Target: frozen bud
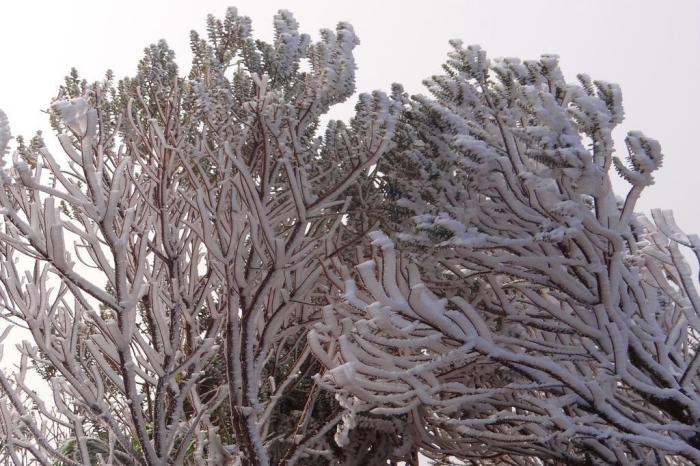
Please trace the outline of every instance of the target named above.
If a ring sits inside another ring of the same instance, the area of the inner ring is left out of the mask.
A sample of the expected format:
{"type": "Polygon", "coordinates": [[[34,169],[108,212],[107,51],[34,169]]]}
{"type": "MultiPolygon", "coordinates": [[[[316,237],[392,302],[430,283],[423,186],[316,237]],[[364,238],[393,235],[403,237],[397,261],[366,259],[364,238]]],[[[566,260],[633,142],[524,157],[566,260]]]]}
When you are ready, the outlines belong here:
{"type": "Polygon", "coordinates": [[[78,97],[69,100],[65,99],[55,101],[52,105],[53,109],[57,111],[68,128],[77,134],[81,136],[85,135],[87,130],[87,114],[90,108],[90,107],[86,99],[82,97],[78,97]]]}

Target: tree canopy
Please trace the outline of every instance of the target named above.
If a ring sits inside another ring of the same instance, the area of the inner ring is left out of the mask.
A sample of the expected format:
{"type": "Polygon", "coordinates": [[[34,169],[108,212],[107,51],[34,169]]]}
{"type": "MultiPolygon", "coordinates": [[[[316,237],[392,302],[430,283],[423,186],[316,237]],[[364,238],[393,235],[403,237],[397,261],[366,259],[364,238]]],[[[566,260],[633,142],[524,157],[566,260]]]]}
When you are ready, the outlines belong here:
{"type": "Polygon", "coordinates": [[[468,464],[700,464],[700,294],[681,247],[700,255],[700,238],[681,233],[669,211],[653,211],[651,220],[635,211],[635,203],[662,163],[660,143],[636,130],[626,136],[627,161],[618,158],[611,133],[624,119],[620,87],[579,74],[577,83],[567,83],[554,55],[535,60],[489,59],[483,49],[453,40],[443,74],[424,81],[429,94],[410,96],[400,87],[358,95],[354,116],[347,122],[326,119],[330,108],[354,96],[356,34],[347,22],[311,41],[287,10],[275,15],[273,43],[253,39],[250,20],[230,7],[223,18],[208,17],[206,38],[191,32],[192,66],[184,76],[164,40],[146,48],[135,76],[89,83],[72,70],[48,111],[58,144],[46,143],[42,134],[13,144],[8,119],[0,111],[0,305],[8,324],[0,342],[14,326],[27,329],[17,369],[0,371],[0,457],[8,464],[75,465],[355,465],[418,464],[419,453],[443,465],[455,460],[468,464]],[[622,198],[610,186],[612,168],[631,185],[622,198]],[[48,387],[43,394],[27,381],[31,372],[39,373],[48,387]]]}

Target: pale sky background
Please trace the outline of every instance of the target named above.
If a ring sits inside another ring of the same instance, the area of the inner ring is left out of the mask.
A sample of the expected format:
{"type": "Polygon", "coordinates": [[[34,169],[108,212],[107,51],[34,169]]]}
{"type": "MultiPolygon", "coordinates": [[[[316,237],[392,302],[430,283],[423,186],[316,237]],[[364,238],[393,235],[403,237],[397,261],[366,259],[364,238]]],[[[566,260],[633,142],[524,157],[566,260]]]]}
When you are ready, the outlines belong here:
{"type": "MultiPolygon", "coordinates": [[[[14,134],[31,135],[35,129],[48,128],[45,115],[39,110],[47,108],[65,74],[74,66],[89,80],[101,79],[106,69],[113,69],[118,77],[132,74],[145,46],[164,37],[176,51],[183,74],[189,66],[189,30],[204,32],[206,14],[223,15],[227,6],[236,5],[240,14],[251,16],[256,37],[271,40],[273,15],[280,7],[292,11],[304,30],[316,39],[320,28],[334,28],[338,21],[351,21],[362,43],[356,50],[358,91],[387,90],[392,82],[401,82],[410,93],[424,92],[421,80],[440,71],[452,38],[461,38],[466,44],[479,43],[492,57],[507,56],[533,59],[544,53],[559,54],[566,78],[574,81],[576,73],[585,72],[592,77],[621,84],[627,118],[616,134],[617,147],[624,150],[623,139],[627,130],[640,130],[660,141],[665,153],[664,167],[657,175],[657,184],[646,191],[639,205],[642,210],[657,207],[674,209],[679,224],[688,232],[700,232],[699,198],[700,149],[694,140],[700,131],[696,115],[700,107],[697,81],[700,77],[700,1],[598,0],[541,0],[513,1],[461,0],[404,1],[386,0],[327,1],[309,0],[207,0],[185,1],[147,0],[136,1],[72,0],[0,0],[0,47],[2,70],[0,77],[0,106],[8,115],[14,134]]],[[[333,117],[348,118],[355,101],[333,110],[333,117]]],[[[624,194],[625,184],[617,183],[618,194],[624,194]]]]}

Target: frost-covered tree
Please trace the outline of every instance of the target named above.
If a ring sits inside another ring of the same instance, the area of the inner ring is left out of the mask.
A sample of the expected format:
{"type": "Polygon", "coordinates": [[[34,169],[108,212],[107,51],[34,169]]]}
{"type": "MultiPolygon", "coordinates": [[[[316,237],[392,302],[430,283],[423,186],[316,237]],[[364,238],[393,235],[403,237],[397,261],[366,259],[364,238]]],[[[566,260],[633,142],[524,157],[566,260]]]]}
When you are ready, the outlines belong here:
{"type": "Polygon", "coordinates": [[[547,461],[575,464],[700,464],[700,296],[679,246],[688,246],[700,258],[700,239],[681,234],[669,212],[653,211],[654,223],[634,212],[635,203],[663,159],[658,141],[634,131],[627,135],[628,164],[615,157],[611,130],[624,119],[619,87],[580,75],[578,85],[565,82],[555,57],[545,56],[538,61],[489,60],[480,48],[455,42],[443,75],[425,81],[433,97],[403,98],[405,109],[395,135],[396,147],[380,161],[373,183],[381,190],[365,197],[367,215],[360,220],[385,231],[371,233],[372,251],[358,250],[355,271],[337,258],[328,273],[340,291],[324,309],[324,318],[309,335],[313,351],[331,371],[318,379],[322,385],[338,390],[346,408],[345,428],[351,430],[355,413],[407,416],[415,440],[427,454],[439,459],[450,455],[479,464],[540,464],[547,461]],[[612,166],[632,187],[623,200],[612,193],[609,173],[612,166]]]}
{"type": "MultiPolygon", "coordinates": [[[[231,8],[223,20],[209,17],[207,40],[192,32],[193,65],[186,79],[179,75],[173,53],[163,41],[146,49],[136,77],[88,84],[72,72],[51,107],[51,120],[60,144],[60,155],[49,149],[40,136],[19,147],[2,173],[0,203],[4,220],[0,234],[0,298],[7,316],[27,328],[33,341],[22,344],[20,372],[1,375],[4,460],[26,465],[26,454],[39,464],[212,464],[324,464],[345,459],[344,452],[333,452],[330,442],[342,413],[330,394],[315,386],[310,376],[322,369],[306,344],[307,329],[318,319],[329,290],[322,276],[324,262],[347,207],[347,187],[382,155],[392,138],[399,105],[382,92],[360,97],[354,124],[346,129],[347,145],[330,145],[316,133],[321,115],[353,94],[355,66],[351,52],[358,42],[351,26],[342,22],[335,31],[323,30],[319,42],[311,42],[288,11],[275,15],[273,44],[252,40],[250,21],[231,8]],[[37,369],[51,385],[51,401],[27,385],[26,374],[37,369]]],[[[2,153],[6,158],[9,129],[4,114],[1,121],[2,153]]]]}
{"type": "Polygon", "coordinates": [[[49,111],[58,145],[38,135],[27,142],[18,137],[11,156],[8,119],[0,112],[0,299],[3,315],[31,336],[20,345],[17,369],[0,371],[0,455],[6,463],[54,465],[122,464],[357,465],[416,464],[419,451],[444,463],[451,457],[478,464],[676,464],[700,462],[699,296],[678,244],[700,251],[699,239],[682,235],[667,212],[656,212],[652,223],[634,212],[635,202],[661,162],[659,143],[637,132],[628,134],[628,165],[613,157],[612,129],[623,119],[619,88],[581,76],[579,85],[566,84],[554,57],[523,63],[512,58],[491,63],[480,49],[455,43],[443,76],[426,81],[433,97],[408,97],[401,88],[361,95],[350,123],[324,120],[330,108],[355,93],[353,48],[359,43],[350,25],[343,23],[313,43],[286,10],[275,16],[273,43],[252,39],[250,21],[230,8],[223,19],[208,18],[206,39],[192,32],[193,64],[186,78],[180,75],[172,52],[163,41],[146,49],[135,77],[89,84],[71,72],[49,111]],[[613,165],[633,186],[623,201],[612,194],[609,173],[613,165]],[[40,392],[28,381],[35,372],[45,379],[50,393],[40,392]]]}

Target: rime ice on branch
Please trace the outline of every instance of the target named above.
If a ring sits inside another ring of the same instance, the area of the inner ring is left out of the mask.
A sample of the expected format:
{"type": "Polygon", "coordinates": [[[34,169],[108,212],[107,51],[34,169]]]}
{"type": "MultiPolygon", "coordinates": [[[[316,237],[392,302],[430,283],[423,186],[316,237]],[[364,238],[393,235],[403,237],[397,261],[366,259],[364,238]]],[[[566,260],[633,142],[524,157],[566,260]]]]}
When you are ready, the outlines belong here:
{"type": "MultiPolygon", "coordinates": [[[[173,53],[162,41],[145,49],[136,77],[88,84],[72,72],[51,108],[51,120],[63,153],[57,156],[38,138],[14,153],[14,165],[6,170],[0,197],[4,219],[1,233],[0,294],[6,315],[29,328],[33,342],[23,344],[20,373],[1,375],[4,461],[26,464],[217,464],[322,464],[345,456],[331,449],[334,430],[342,416],[331,395],[314,386],[310,375],[322,369],[307,347],[305,337],[309,324],[321,318],[320,302],[328,287],[322,276],[326,241],[336,236],[347,201],[347,187],[388,149],[400,106],[380,91],[359,98],[356,126],[343,129],[349,144],[333,147],[316,134],[320,116],[355,93],[353,48],[359,43],[350,25],[341,23],[335,31],[324,30],[316,43],[300,32],[292,14],[282,11],[274,18],[275,40],[270,44],[252,40],[250,21],[230,8],[223,20],[209,17],[206,40],[192,32],[193,65],[187,79],[179,76],[173,53]],[[34,366],[52,387],[52,403],[44,403],[27,385],[25,375],[34,366]],[[310,71],[299,71],[302,60],[309,63],[310,71]]],[[[0,114],[0,149],[4,156],[10,135],[4,114],[0,114]]]]}
{"type": "Polygon", "coordinates": [[[628,164],[615,157],[611,132],[623,117],[619,87],[580,75],[578,84],[565,83],[554,56],[530,62],[514,59],[488,60],[482,50],[455,42],[443,75],[425,81],[432,96],[403,97],[406,109],[397,127],[396,147],[379,161],[378,193],[365,197],[366,223],[387,233],[371,233],[372,254],[359,250],[354,271],[337,259],[328,274],[340,290],[309,337],[312,349],[330,370],[318,380],[352,401],[353,416],[402,416],[425,453],[439,460],[451,456],[484,464],[534,464],[549,459],[574,464],[697,464],[700,460],[700,341],[700,301],[697,284],[678,247],[691,247],[700,258],[699,237],[682,235],[669,212],[653,211],[654,223],[634,212],[635,201],[661,164],[660,143],[636,131],[627,135],[628,164]],[[609,174],[612,165],[632,186],[625,199],[619,200],[611,190],[609,174]]]}
{"type": "Polygon", "coordinates": [[[660,143],[635,131],[627,136],[628,163],[615,157],[611,131],[624,119],[619,87],[580,75],[578,84],[566,83],[553,55],[532,62],[509,59],[490,61],[482,50],[455,42],[443,75],[425,81],[432,96],[407,96],[397,84],[390,93],[361,94],[350,122],[330,121],[321,133],[321,117],[355,92],[354,31],[346,22],[312,42],[286,10],[275,15],[273,43],[253,40],[250,21],[230,8],[224,19],[208,18],[206,39],[192,32],[193,65],[186,78],[179,74],[172,50],[162,41],[147,48],[135,77],[89,84],[71,72],[50,111],[59,151],[49,149],[40,135],[8,152],[11,135],[5,115],[0,111],[0,300],[3,316],[30,331],[16,371],[0,371],[0,457],[4,463],[54,465],[294,465],[417,464],[418,451],[443,462],[452,457],[477,464],[700,464],[700,295],[679,247],[700,251],[699,237],[682,235],[669,212],[655,211],[651,221],[634,212],[636,201],[662,162],[660,143]],[[612,193],[609,176],[612,166],[632,185],[622,201],[612,193]],[[27,376],[39,372],[51,389],[50,401],[36,393],[27,376]]]}

